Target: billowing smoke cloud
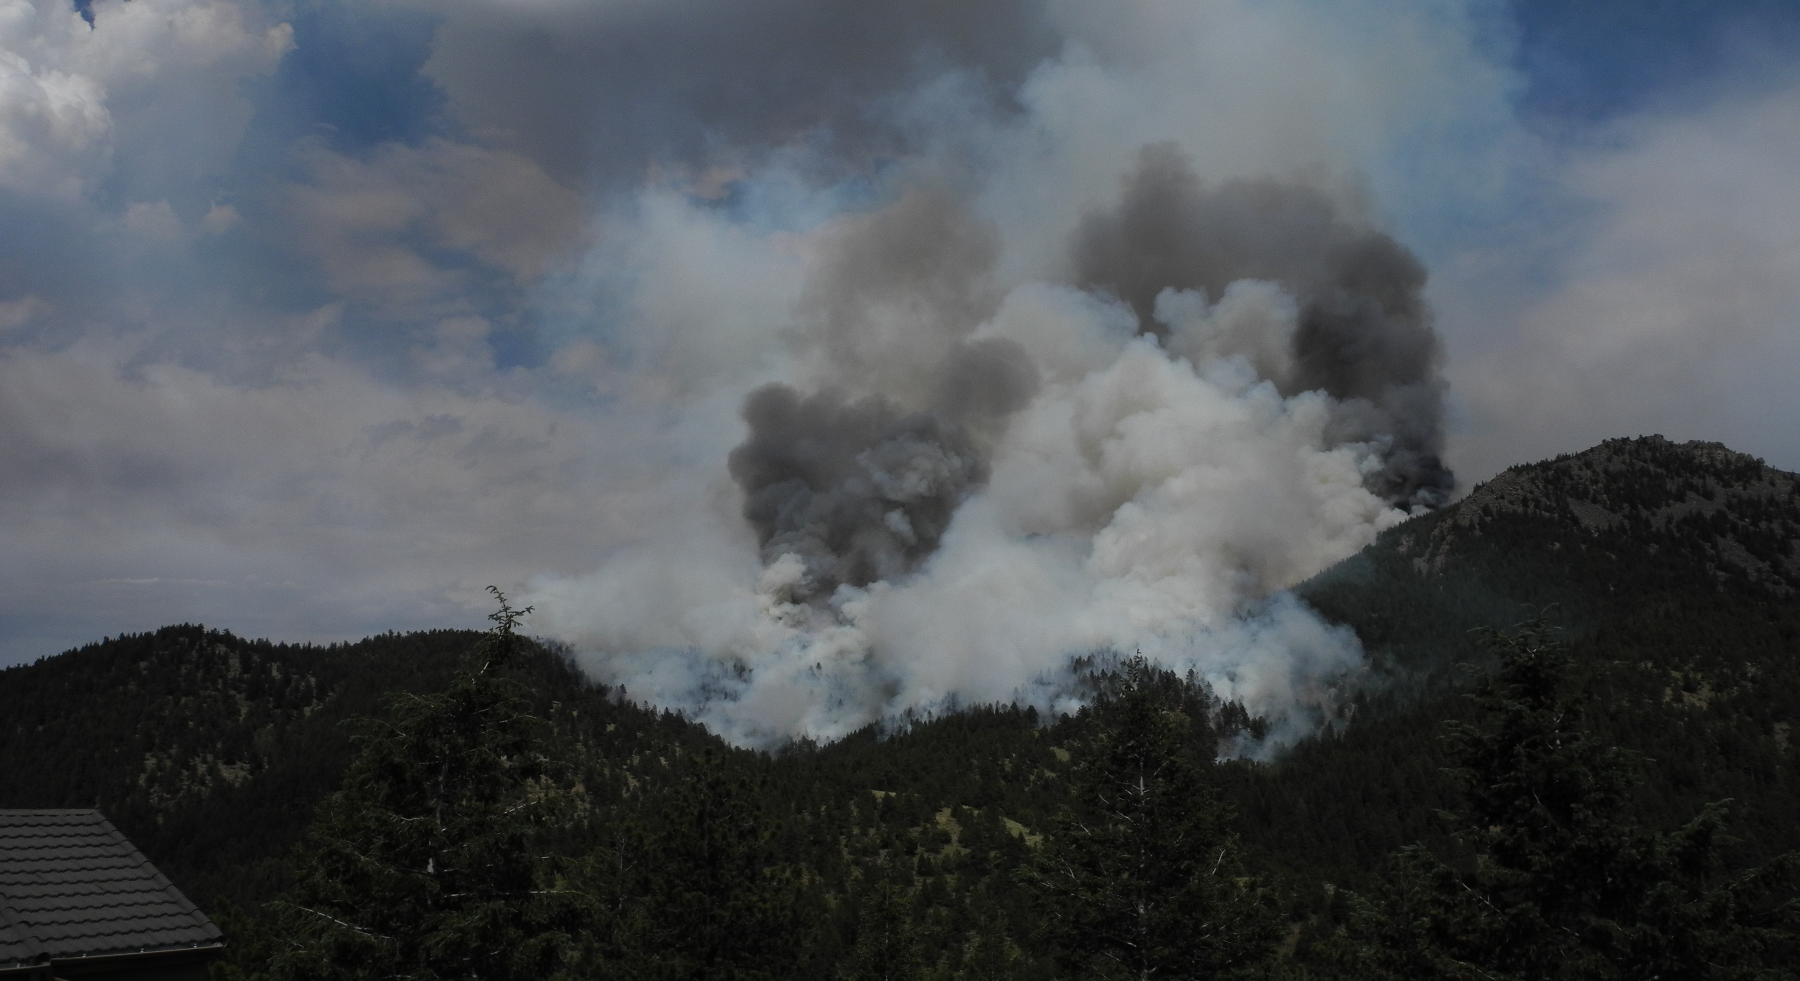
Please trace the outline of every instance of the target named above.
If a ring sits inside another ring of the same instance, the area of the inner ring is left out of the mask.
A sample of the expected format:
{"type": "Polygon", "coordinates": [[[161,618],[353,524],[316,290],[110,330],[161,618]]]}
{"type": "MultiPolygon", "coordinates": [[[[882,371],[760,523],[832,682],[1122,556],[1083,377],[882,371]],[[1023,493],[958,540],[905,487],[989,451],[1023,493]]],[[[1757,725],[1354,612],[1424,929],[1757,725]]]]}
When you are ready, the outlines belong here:
{"type": "Polygon", "coordinates": [[[683,3],[515,4],[462,0],[430,9],[450,9],[426,72],[454,99],[457,109],[475,128],[506,135],[563,178],[604,183],[638,180],[647,165],[676,165],[702,173],[712,167],[735,168],[746,158],[809,135],[823,137],[832,160],[860,162],[907,148],[907,128],[891,111],[896,96],[953,71],[971,77],[986,100],[1005,104],[1025,76],[1060,44],[1039,0],[928,0],[922,3],[843,3],[836,0],[692,0],[683,3]]]}
{"type": "Polygon", "coordinates": [[[797,0],[521,4],[504,0],[273,7],[250,0],[94,0],[91,24],[64,0],[20,0],[0,32],[0,211],[20,219],[1,245],[0,351],[5,473],[0,495],[14,617],[39,617],[32,653],[182,617],[291,638],[480,620],[485,583],[527,587],[538,630],[573,642],[594,674],[751,744],[837,735],[893,714],[996,699],[1065,706],[1072,656],[1140,650],[1275,719],[1282,739],[1311,730],[1361,666],[1357,645],[1282,592],[1442,492],[1436,350],[1415,264],[1340,187],[1359,181],[1401,239],[1429,244],[1433,217],[1484,179],[1469,150],[1506,117],[1505,81],[1459,8],[1416,0],[1374,5],[979,0],[975,3],[797,0]]]}
{"type": "Polygon", "coordinates": [[[1211,352],[1253,356],[1259,372],[1285,393],[1319,390],[1357,405],[1341,418],[1345,441],[1383,440],[1390,444],[1383,468],[1371,478],[1374,490],[1397,504],[1435,506],[1445,501],[1454,479],[1441,463],[1443,386],[1437,372],[1441,348],[1422,295],[1427,273],[1415,257],[1386,234],[1347,217],[1330,197],[1307,185],[1262,179],[1228,181],[1212,189],[1204,186],[1177,145],[1164,143],[1145,148],[1116,208],[1091,212],[1082,223],[1073,249],[1074,276],[1081,286],[1105,290],[1128,303],[1145,329],[1166,336],[1184,305],[1158,306],[1164,290],[1196,290],[1217,298],[1234,282],[1265,279],[1282,285],[1298,302],[1296,326],[1284,343],[1260,330],[1211,342],[1211,352]]]}
{"type": "Polygon", "coordinates": [[[792,585],[792,595],[800,600],[829,595],[840,585],[865,586],[875,581],[901,579],[935,551],[955,511],[970,490],[986,481],[989,469],[964,429],[928,412],[903,416],[879,395],[851,403],[831,390],[805,399],[788,386],[774,385],[756,391],[745,406],[744,417],[753,432],[749,440],[730,454],[730,471],[745,493],[744,515],[757,530],[765,558],[773,561],[791,553],[805,562],[807,578],[792,585]]]}
{"type": "Polygon", "coordinates": [[[751,389],[739,408],[747,434],[725,457],[736,513],[710,529],[693,525],[620,555],[591,577],[542,583],[534,596],[552,631],[581,645],[594,672],[658,703],[682,706],[742,742],[773,743],[799,734],[830,739],[886,715],[1015,698],[1055,708],[1073,689],[1070,662],[1081,654],[1140,650],[1173,667],[1198,669],[1222,694],[1272,718],[1278,742],[1312,731],[1361,668],[1355,637],[1329,627],[1280,590],[1365,544],[1430,495],[1394,487],[1397,458],[1437,433],[1436,397],[1407,403],[1404,379],[1435,396],[1433,338],[1417,294],[1423,271],[1393,240],[1351,222],[1325,190],[1264,181],[1206,194],[1170,149],[1150,148],[1128,179],[1124,206],[1092,212],[1072,230],[1084,273],[1071,285],[1054,276],[999,282],[1008,229],[980,216],[978,202],[943,188],[905,190],[883,207],[831,221],[808,239],[809,271],[778,337],[786,352],[786,378],[751,389]],[[1160,260],[1168,271],[1129,286],[1100,281],[1097,269],[1131,270],[1160,260]],[[1147,196],[1174,212],[1137,241],[1147,196]],[[754,534],[752,563],[732,537],[732,519],[754,534]],[[1420,362],[1402,363],[1409,330],[1420,362]]]}
{"type": "Polygon", "coordinates": [[[1020,343],[1005,338],[968,339],[998,305],[989,279],[997,245],[995,234],[942,192],[915,192],[873,215],[850,222],[829,239],[828,260],[801,305],[807,322],[796,340],[821,357],[814,371],[832,386],[843,385],[858,394],[854,401],[834,386],[806,398],[787,385],[771,384],[752,393],[742,411],[751,436],[729,456],[730,471],[745,495],[744,515],[756,529],[767,561],[792,553],[804,562],[807,576],[793,587],[796,599],[826,598],[840,585],[862,586],[907,575],[936,550],[957,507],[990,476],[985,449],[976,441],[1028,401],[1039,385],[1036,372],[1020,343]]]}
{"type": "MultiPolygon", "coordinates": [[[[537,629],[576,644],[593,673],[750,743],[836,734],[895,713],[998,698],[1059,705],[1072,654],[1141,650],[1280,721],[1279,738],[1309,731],[1361,666],[1357,645],[1282,592],[1445,491],[1438,345],[1414,248],[1428,260],[1461,400],[1451,457],[1478,474],[1624,432],[1682,433],[1794,460],[1793,393],[1799,91],[1782,71],[1669,98],[1604,130],[1520,127],[1520,88],[1545,111],[1531,38],[1617,39],[1613,29],[1546,4],[1212,0],[718,0],[271,2],[242,0],[0,0],[0,581],[0,665],[184,618],[294,641],[484,621],[487,583],[532,592],[537,629]]],[[[1796,46],[1771,43],[1763,58],[1719,48],[1734,66],[1790,67],[1796,46]]],[[[1686,21],[1744,26],[1728,8],[1690,4],[1686,21]]],[[[1673,80],[1657,56],[1633,70],[1673,80]]]]}

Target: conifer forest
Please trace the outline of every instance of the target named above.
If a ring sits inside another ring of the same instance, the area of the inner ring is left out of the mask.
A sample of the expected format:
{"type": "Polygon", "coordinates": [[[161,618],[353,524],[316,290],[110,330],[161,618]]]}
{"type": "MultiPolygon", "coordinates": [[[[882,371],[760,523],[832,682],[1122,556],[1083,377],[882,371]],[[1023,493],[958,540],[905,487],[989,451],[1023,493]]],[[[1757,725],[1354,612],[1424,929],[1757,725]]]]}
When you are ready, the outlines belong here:
{"type": "Polygon", "coordinates": [[[0,981],[1800,981],[1800,0],[0,0],[0,981]]]}
{"type": "Polygon", "coordinates": [[[1335,716],[1293,745],[1267,751],[1268,721],[1131,651],[1094,651],[1081,660],[1079,709],[1055,715],[1012,705],[979,705],[871,726],[837,742],[737,749],[677,713],[655,710],[582,674],[571,651],[531,638],[529,615],[496,594],[493,630],[380,635],[351,645],[293,647],[185,624],[108,640],[0,673],[0,807],[98,806],[226,931],[229,952],[213,969],[220,981],[392,978],[924,979],[1455,978],[1789,978],[1800,976],[1800,793],[1790,732],[1800,708],[1800,481],[1722,448],[1646,438],[1510,470],[1454,504],[1386,531],[1375,545],[1298,587],[1300,598],[1359,637],[1372,669],[1335,716]]]}

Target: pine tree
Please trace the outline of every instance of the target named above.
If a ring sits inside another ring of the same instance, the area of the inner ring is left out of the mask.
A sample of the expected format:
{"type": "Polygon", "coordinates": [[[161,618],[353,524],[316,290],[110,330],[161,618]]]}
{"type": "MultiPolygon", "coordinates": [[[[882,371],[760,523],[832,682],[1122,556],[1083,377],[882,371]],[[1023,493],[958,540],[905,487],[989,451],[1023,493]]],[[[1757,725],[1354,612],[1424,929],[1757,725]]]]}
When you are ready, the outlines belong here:
{"type": "Polygon", "coordinates": [[[990,908],[979,915],[963,951],[961,968],[955,975],[956,981],[1017,981],[1022,977],[1027,966],[1026,958],[1009,933],[1008,920],[1003,910],[990,908]]]}
{"type": "Polygon", "coordinates": [[[1362,974],[1379,977],[1516,979],[1793,977],[1782,965],[1794,952],[1790,924],[1794,902],[1770,900],[1793,862],[1786,858],[1746,873],[1727,875],[1720,859],[1725,804],[1711,805],[1684,827],[1670,833],[1654,833],[1624,820],[1635,763],[1624,751],[1603,745],[1583,728],[1584,700],[1563,695],[1568,655],[1540,619],[1491,640],[1500,658],[1499,672],[1475,694],[1483,717],[1476,723],[1451,725],[1448,740],[1466,793],[1463,813],[1455,817],[1461,841],[1475,853],[1472,867],[1456,868],[1416,845],[1396,857],[1391,883],[1377,905],[1365,905],[1355,927],[1365,956],[1362,974]]]}
{"type": "Polygon", "coordinates": [[[838,968],[839,981],[918,981],[925,976],[925,955],[913,918],[913,890],[896,882],[880,868],[871,871],[878,879],[863,890],[855,944],[838,968]]]}
{"type": "Polygon", "coordinates": [[[761,811],[763,788],[752,778],[730,773],[726,759],[708,753],[686,761],[687,773],[661,805],[659,826],[652,837],[651,859],[655,864],[648,877],[645,914],[649,924],[646,947],[652,976],[695,981],[748,981],[788,977],[798,955],[793,884],[774,863],[769,825],[761,811]]]}
{"type": "Polygon", "coordinates": [[[275,907],[282,944],[271,970],[277,979],[538,979],[564,976],[571,969],[572,935],[592,912],[587,898],[562,887],[543,846],[547,830],[561,820],[568,797],[557,789],[539,737],[540,721],[530,716],[520,686],[500,676],[517,655],[515,626],[528,610],[512,610],[496,589],[500,610],[491,616],[497,625],[475,652],[473,667],[458,674],[448,691],[432,696],[403,695],[393,701],[390,718],[378,724],[337,792],[323,802],[295,864],[293,888],[275,907]]]}
{"type": "Polygon", "coordinates": [[[646,878],[655,874],[662,864],[654,852],[652,837],[642,814],[642,794],[635,794],[611,807],[590,812],[587,817],[589,848],[572,866],[569,877],[593,897],[597,912],[581,939],[585,963],[601,965],[607,977],[651,977],[659,973],[648,966],[655,958],[653,911],[646,902],[646,878]]]}
{"type": "Polygon", "coordinates": [[[1191,697],[1200,686],[1191,680],[1185,686],[1138,656],[1124,663],[1113,687],[1090,709],[1090,729],[1084,755],[1071,774],[1076,805],[1060,814],[1025,876],[1038,890],[1052,943],[1063,966],[1075,976],[1140,979],[1226,978],[1251,973],[1271,959],[1281,929],[1265,895],[1242,870],[1228,810],[1203,783],[1192,750],[1192,729],[1206,724],[1176,710],[1186,701],[1191,711],[1206,700],[1191,697]]]}

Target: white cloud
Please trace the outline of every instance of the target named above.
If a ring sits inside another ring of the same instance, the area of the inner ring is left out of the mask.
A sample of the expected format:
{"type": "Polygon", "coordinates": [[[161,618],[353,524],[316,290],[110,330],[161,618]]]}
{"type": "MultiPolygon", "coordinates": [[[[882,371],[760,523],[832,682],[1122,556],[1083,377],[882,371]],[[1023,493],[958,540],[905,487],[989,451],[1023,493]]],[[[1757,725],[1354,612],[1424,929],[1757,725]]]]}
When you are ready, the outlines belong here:
{"type": "Polygon", "coordinates": [[[0,573],[35,618],[87,616],[97,635],[193,617],[248,632],[300,638],[462,621],[486,603],[481,589],[493,582],[509,589],[546,570],[580,571],[595,553],[628,539],[654,489],[630,474],[655,469],[653,460],[621,469],[594,451],[596,438],[617,451],[644,437],[608,428],[501,388],[472,392],[427,384],[403,390],[344,363],[307,355],[273,383],[233,384],[175,363],[140,361],[129,348],[85,342],[56,352],[14,350],[0,353],[0,439],[0,573]],[[124,580],[142,580],[142,602],[113,598],[108,591],[124,580]]]}
{"type": "MultiPolygon", "coordinates": [[[[42,39],[34,34],[39,12],[26,0],[7,0],[0,8],[0,179],[7,187],[72,198],[102,169],[109,154],[113,123],[105,103],[105,87],[96,79],[30,60],[42,39]]],[[[66,17],[80,22],[73,9],[66,9],[66,17]]]]}
{"type": "Polygon", "coordinates": [[[96,19],[92,28],[70,4],[56,0],[3,0],[0,4],[0,180],[14,189],[63,197],[77,197],[118,166],[129,171],[125,184],[154,201],[168,184],[226,172],[252,108],[237,91],[240,78],[271,72],[292,44],[292,30],[286,23],[266,23],[258,6],[219,0],[101,0],[90,7],[96,19]]]}
{"type": "Polygon", "coordinates": [[[1465,468],[1483,476],[1512,463],[1584,448],[1606,437],[1660,432],[1675,438],[1716,439],[1789,468],[1800,467],[1800,446],[1786,422],[1800,407],[1789,379],[1800,363],[1800,85],[1730,97],[1677,114],[1653,114],[1621,121],[1598,145],[1571,154],[1554,173],[1564,210],[1531,214],[1524,229],[1447,267],[1441,298],[1453,344],[1452,380],[1468,418],[1457,451],[1465,468]]]}
{"type": "Polygon", "coordinates": [[[594,670],[751,741],[840,733],[886,711],[1013,695],[1044,701],[1068,654],[1096,646],[1140,648],[1302,728],[1359,662],[1356,646],[1279,592],[1399,518],[1362,486],[1380,451],[1330,435],[1347,410],[1314,392],[1281,396],[1298,309],[1277,285],[1241,280],[1219,296],[1164,294],[1165,343],[1138,340],[1128,308],[1066,286],[1070,235],[1087,211],[1111,201],[1144,143],[1178,143],[1203,180],[1296,175],[1452,274],[1438,290],[1464,422],[1454,460],[1472,472],[1645,429],[1725,439],[1794,465],[1800,273],[1800,89],[1634,119],[1559,160],[1511,117],[1515,81],[1480,19],[1487,3],[1187,0],[992,5],[910,21],[873,7],[866,47],[785,47],[837,7],[801,1],[766,22],[723,0],[692,24],[653,4],[460,3],[430,7],[441,19],[426,71],[464,131],[379,146],[240,147],[252,111],[243,82],[274,72],[296,39],[262,4],[216,0],[97,0],[93,30],[62,0],[0,0],[0,185],[17,198],[52,201],[61,257],[0,286],[0,573],[35,645],[192,618],[289,639],[479,620],[485,584],[531,585],[541,629],[581,642],[594,670]],[[762,554],[724,460],[746,434],[739,407],[758,384],[839,381],[919,408],[935,365],[960,343],[1004,340],[1028,350],[1041,384],[1025,409],[976,435],[993,470],[924,565],[816,605],[793,603],[804,564],[762,554]],[[881,329],[836,349],[811,283],[844,260],[847,244],[908,188],[946,195],[996,237],[999,261],[931,240],[966,308],[918,336],[942,298],[857,307],[843,321],[881,329]],[[1518,195],[1519,177],[1553,183],[1569,216],[1518,195]],[[538,349],[497,364],[496,344],[532,331],[538,349]],[[289,169],[235,173],[248,156],[289,169]]]}
{"type": "MultiPolygon", "coordinates": [[[[537,627],[578,644],[594,672],[658,703],[684,707],[742,742],[837,736],[884,714],[969,700],[1050,700],[1072,653],[1140,649],[1175,667],[1198,669],[1224,693],[1303,730],[1361,663],[1358,647],[1278,591],[1356,550],[1403,516],[1363,487],[1381,449],[1334,440],[1341,407],[1320,393],[1278,394],[1297,313],[1293,299],[1269,283],[1238,282],[1221,297],[1167,294],[1168,349],[1139,338],[1124,307],[1062,286],[1070,234],[1086,211],[1111,199],[1144,143],[1172,140],[1186,149],[1203,179],[1299,175],[1353,211],[1412,219],[1457,195],[1486,208],[1501,192],[1487,153],[1512,135],[1505,102],[1511,81],[1470,35],[1471,19],[1452,9],[1390,6],[1334,13],[1292,4],[1053,5],[1071,44],[1033,71],[1020,93],[1024,116],[998,119],[956,79],[916,90],[893,105],[921,149],[875,183],[891,206],[812,225],[801,235],[749,235],[726,210],[689,206],[661,192],[644,198],[635,223],[613,229],[631,245],[630,310],[600,346],[570,346],[569,361],[621,374],[676,424],[666,430],[683,463],[665,509],[630,547],[597,559],[593,573],[536,580],[537,627]],[[913,574],[842,589],[825,605],[794,603],[801,560],[759,557],[722,464],[743,430],[733,416],[750,386],[772,379],[879,393],[917,408],[940,356],[961,340],[1012,340],[1030,353],[1043,387],[991,442],[992,479],[961,507],[935,554],[913,574]],[[840,312],[799,277],[859,279],[858,232],[879,226],[908,244],[872,254],[915,294],[897,299],[853,281],[840,312]],[[1001,248],[992,279],[955,221],[902,220],[931,210],[919,185],[972,196],[1001,248]],[[929,229],[936,246],[917,250],[902,229],[929,229]]],[[[743,200],[781,200],[793,181],[779,161],[742,170],[736,186],[743,200]]]]}

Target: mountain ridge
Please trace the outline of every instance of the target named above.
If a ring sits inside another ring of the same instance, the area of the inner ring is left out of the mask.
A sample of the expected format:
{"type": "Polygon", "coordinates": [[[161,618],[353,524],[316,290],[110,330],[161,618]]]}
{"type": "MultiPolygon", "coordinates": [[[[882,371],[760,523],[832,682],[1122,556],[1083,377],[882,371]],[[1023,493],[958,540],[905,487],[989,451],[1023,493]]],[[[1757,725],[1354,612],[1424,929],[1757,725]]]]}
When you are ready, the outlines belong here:
{"type": "MultiPolygon", "coordinates": [[[[1368,654],[1371,683],[1355,695],[1348,718],[1269,763],[1224,761],[1210,770],[1258,873],[1276,884],[1292,921],[1322,924],[1339,914],[1326,883],[1360,889],[1395,849],[1416,842],[1456,855],[1433,815],[1452,804],[1436,733],[1445,719],[1468,718],[1466,665],[1486,664],[1476,627],[1504,628],[1545,611],[1564,630],[1598,737],[1638,754],[1645,777],[1628,806],[1650,826],[1675,827],[1708,800],[1737,799],[1733,858],[1749,864],[1800,846],[1800,788],[1792,730],[1800,713],[1800,610],[1793,569],[1800,536],[1800,479],[1718,445],[1640,437],[1509,469],[1451,505],[1383,532],[1374,544],[1295,588],[1324,618],[1353,628],[1368,654]]],[[[0,806],[100,806],[188,893],[210,909],[252,908],[282,890],[286,854],[356,751],[354,718],[379,717],[393,693],[439,691],[481,635],[460,630],[386,635],[328,648],[253,641],[190,624],[115,638],[0,674],[0,806]]],[[[897,854],[964,890],[978,887],[1020,924],[1033,915],[1009,877],[1060,805],[1082,723],[1004,706],[978,706],[887,733],[875,726],[827,746],[798,745],[777,756],[734,750],[687,718],[634,705],[587,679],[554,647],[533,646],[519,674],[593,810],[647,808],[704,766],[739,774],[779,861],[793,863],[828,893],[897,854]]],[[[1243,721],[1214,699],[1184,709],[1209,736],[1243,721]]]]}
{"type": "MultiPolygon", "coordinates": [[[[1448,514],[1418,546],[1421,550],[1414,563],[1423,572],[1440,570],[1460,530],[1479,534],[1482,523],[1500,513],[1568,520],[1591,534],[1623,530],[1673,532],[1689,526],[1709,526],[1716,550],[1717,577],[1729,578],[1723,567],[1736,567],[1742,576],[1781,595],[1791,595],[1800,581],[1800,476],[1770,467],[1761,459],[1706,440],[1676,443],[1654,436],[1608,440],[1588,450],[1540,462],[1514,466],[1473,488],[1466,497],[1443,510],[1448,514]]],[[[1414,547],[1410,536],[1402,536],[1402,553],[1414,547]]]]}

